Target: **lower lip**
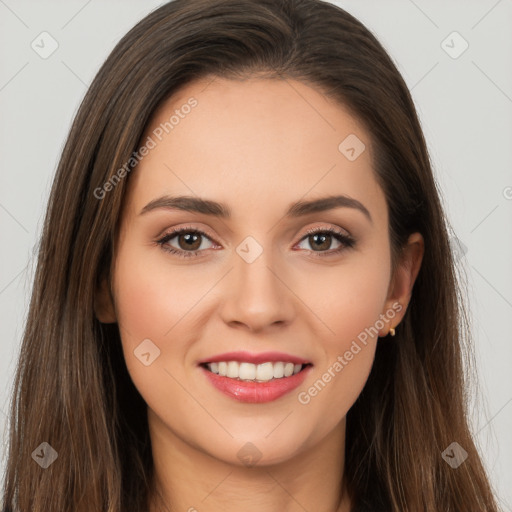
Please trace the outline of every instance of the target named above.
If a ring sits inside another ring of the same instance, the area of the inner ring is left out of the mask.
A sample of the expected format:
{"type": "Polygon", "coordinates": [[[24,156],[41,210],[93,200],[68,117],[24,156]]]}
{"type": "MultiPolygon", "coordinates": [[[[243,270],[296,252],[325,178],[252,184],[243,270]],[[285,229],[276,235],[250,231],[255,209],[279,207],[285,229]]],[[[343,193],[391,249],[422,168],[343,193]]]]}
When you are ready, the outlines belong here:
{"type": "Polygon", "coordinates": [[[201,366],[201,370],[205,373],[211,384],[226,395],[241,402],[252,403],[263,403],[273,401],[290,392],[299,386],[303,382],[312,366],[308,365],[300,372],[289,377],[280,378],[265,382],[246,381],[234,379],[216,374],[201,366]]]}

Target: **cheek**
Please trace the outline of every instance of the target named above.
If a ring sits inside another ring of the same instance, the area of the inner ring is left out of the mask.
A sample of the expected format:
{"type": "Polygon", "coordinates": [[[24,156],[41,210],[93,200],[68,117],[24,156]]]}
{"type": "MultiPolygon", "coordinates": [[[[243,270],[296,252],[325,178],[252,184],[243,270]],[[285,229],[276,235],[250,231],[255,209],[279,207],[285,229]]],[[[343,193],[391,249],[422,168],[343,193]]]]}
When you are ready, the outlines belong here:
{"type": "MultiPolygon", "coordinates": [[[[114,276],[114,294],[125,362],[132,381],[149,407],[157,411],[164,411],[169,407],[179,408],[181,404],[189,402],[189,398],[175,379],[182,382],[184,375],[184,364],[190,332],[190,320],[194,315],[193,307],[211,284],[195,278],[190,274],[187,278],[183,278],[183,267],[177,266],[171,269],[163,264],[159,249],[149,250],[147,246],[139,246],[134,240],[128,240],[124,245],[120,245],[116,262],[114,276]]],[[[190,415],[197,414],[197,411],[190,411],[190,415]]]]}
{"type": "Polygon", "coordinates": [[[389,280],[389,258],[372,255],[352,260],[352,264],[335,269],[329,279],[323,281],[324,291],[320,294],[318,286],[314,295],[310,297],[316,308],[315,313],[323,320],[328,329],[322,329],[323,334],[321,340],[324,353],[324,357],[305,387],[300,390],[297,401],[313,416],[322,415],[328,420],[322,427],[326,431],[343,418],[354,403],[365,385],[373,363],[379,330],[384,327],[381,315],[386,313],[383,308],[387,295],[389,280]]]}
{"type": "Polygon", "coordinates": [[[162,265],[162,258],[158,259],[157,248],[148,258],[148,248],[128,244],[120,249],[116,263],[114,284],[115,288],[116,307],[120,328],[126,332],[126,339],[139,343],[145,338],[164,339],[177,323],[181,322],[201,293],[205,283],[201,283],[197,275],[197,283],[190,273],[185,280],[179,266],[171,272],[162,265]]]}
{"type": "Polygon", "coordinates": [[[116,262],[114,276],[114,292],[117,316],[127,368],[135,384],[143,395],[152,393],[157,375],[161,375],[171,359],[180,359],[173,357],[185,348],[179,342],[183,338],[176,334],[186,323],[186,313],[197,299],[197,290],[193,293],[196,283],[182,283],[177,275],[171,275],[149,257],[147,247],[140,247],[133,243],[127,243],[120,246],[116,262]],[[141,359],[141,354],[149,353],[150,366],[145,366],[141,359]],[[172,336],[172,353],[167,349],[172,336]]]}
{"type": "Polygon", "coordinates": [[[334,350],[344,350],[348,344],[367,328],[374,326],[382,312],[387,297],[390,275],[389,258],[380,254],[387,254],[384,250],[370,253],[353,253],[351,257],[337,267],[333,267],[327,273],[325,269],[318,269],[315,274],[309,275],[303,291],[313,312],[322,320],[325,325],[326,348],[330,351],[334,350]]]}

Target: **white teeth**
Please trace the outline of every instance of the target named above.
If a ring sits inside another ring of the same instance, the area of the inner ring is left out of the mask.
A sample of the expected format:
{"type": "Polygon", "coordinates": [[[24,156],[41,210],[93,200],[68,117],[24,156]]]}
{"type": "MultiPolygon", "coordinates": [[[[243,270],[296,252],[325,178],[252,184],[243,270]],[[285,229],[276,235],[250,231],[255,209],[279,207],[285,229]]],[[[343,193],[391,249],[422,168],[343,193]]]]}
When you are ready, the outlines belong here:
{"type": "Polygon", "coordinates": [[[273,379],[273,363],[269,362],[257,365],[256,370],[256,380],[263,381],[268,381],[272,379],[273,379]]]}
{"type": "Polygon", "coordinates": [[[243,380],[254,380],[256,377],[256,365],[245,362],[241,362],[239,366],[239,373],[238,377],[243,380]]]}
{"type": "Polygon", "coordinates": [[[282,378],[284,375],[284,363],[282,362],[275,362],[273,366],[273,374],[274,378],[282,378]]]}
{"type": "Polygon", "coordinates": [[[247,381],[255,381],[266,382],[276,378],[290,377],[292,375],[296,374],[302,369],[303,365],[289,362],[267,362],[256,365],[248,362],[226,361],[228,362],[208,363],[207,368],[214,373],[231,378],[247,381]]]}
{"type": "Polygon", "coordinates": [[[232,378],[237,378],[239,375],[239,363],[235,361],[231,361],[227,363],[227,372],[226,376],[232,378]]]}

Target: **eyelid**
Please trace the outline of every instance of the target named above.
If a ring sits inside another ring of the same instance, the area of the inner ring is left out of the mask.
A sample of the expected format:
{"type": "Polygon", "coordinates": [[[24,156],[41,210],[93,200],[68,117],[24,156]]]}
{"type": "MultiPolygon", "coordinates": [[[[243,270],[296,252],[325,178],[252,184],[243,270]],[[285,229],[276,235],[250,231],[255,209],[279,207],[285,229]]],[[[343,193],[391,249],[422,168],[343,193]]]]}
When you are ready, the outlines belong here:
{"type": "MultiPolygon", "coordinates": [[[[163,233],[156,237],[156,241],[160,242],[165,239],[171,239],[180,234],[184,232],[191,232],[196,233],[208,239],[215,245],[222,245],[216,241],[216,237],[210,233],[208,229],[195,227],[190,225],[186,225],[166,230],[163,233]]],[[[193,252],[192,250],[187,252],[193,252]]]]}
{"type": "Polygon", "coordinates": [[[318,225],[308,229],[302,236],[300,240],[301,241],[306,237],[319,232],[329,232],[338,234],[344,236],[348,238],[352,238],[351,234],[346,230],[337,226],[318,226],[318,225]]]}

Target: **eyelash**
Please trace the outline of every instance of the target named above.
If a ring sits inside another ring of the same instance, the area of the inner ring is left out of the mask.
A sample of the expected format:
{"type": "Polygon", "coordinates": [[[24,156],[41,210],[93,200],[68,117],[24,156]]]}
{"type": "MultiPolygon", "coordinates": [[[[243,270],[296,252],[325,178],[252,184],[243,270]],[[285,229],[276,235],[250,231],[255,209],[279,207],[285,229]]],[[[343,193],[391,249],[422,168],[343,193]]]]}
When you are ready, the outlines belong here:
{"type": "MultiPolygon", "coordinates": [[[[299,243],[310,236],[316,234],[329,234],[342,244],[340,247],[334,250],[326,251],[309,251],[314,253],[314,257],[327,257],[339,254],[342,250],[353,248],[356,242],[354,238],[350,236],[340,232],[333,228],[312,228],[306,232],[299,242],[299,243]]],[[[211,237],[202,231],[191,227],[185,227],[174,230],[166,234],[159,240],[157,242],[163,250],[182,258],[186,258],[198,255],[202,251],[182,251],[166,245],[168,241],[180,234],[185,233],[195,234],[203,236],[211,240],[211,237]]]]}

